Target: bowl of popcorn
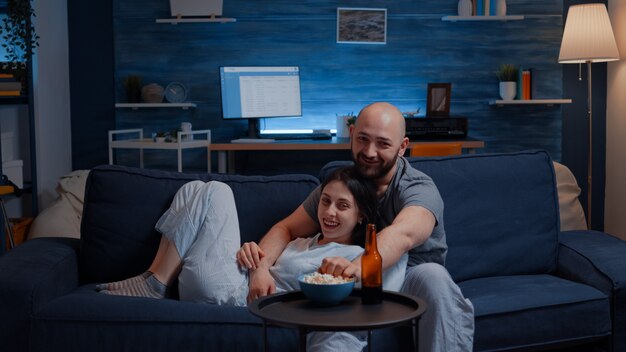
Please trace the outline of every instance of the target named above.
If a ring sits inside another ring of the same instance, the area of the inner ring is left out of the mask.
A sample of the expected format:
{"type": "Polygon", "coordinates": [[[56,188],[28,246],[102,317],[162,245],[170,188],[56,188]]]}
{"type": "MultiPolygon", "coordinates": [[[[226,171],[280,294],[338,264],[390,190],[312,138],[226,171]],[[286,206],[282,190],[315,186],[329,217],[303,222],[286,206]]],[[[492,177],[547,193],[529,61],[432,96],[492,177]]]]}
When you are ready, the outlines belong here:
{"type": "Polygon", "coordinates": [[[307,298],[319,305],[335,305],[339,303],[344,299],[349,296],[353,289],[354,285],[354,279],[335,276],[328,274],[324,274],[317,272],[311,272],[313,273],[304,274],[299,277],[298,278],[301,290],[307,298]]]}

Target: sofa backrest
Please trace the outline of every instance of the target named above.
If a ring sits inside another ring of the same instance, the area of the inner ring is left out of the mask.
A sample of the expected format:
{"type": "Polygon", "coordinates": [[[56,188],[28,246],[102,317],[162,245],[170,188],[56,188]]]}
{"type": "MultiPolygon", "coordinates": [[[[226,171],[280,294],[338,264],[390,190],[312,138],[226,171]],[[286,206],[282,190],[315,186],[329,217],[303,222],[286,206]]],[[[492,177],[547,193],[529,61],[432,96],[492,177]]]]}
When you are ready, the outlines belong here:
{"type": "Polygon", "coordinates": [[[558,198],[552,161],[545,151],[526,151],[514,153],[465,155],[457,157],[427,158],[415,158],[410,161],[413,166],[432,177],[440,192],[445,203],[444,224],[449,248],[446,265],[454,280],[459,281],[480,277],[545,273],[553,272],[556,268],[559,226],[558,198]]]}
{"type": "MultiPolygon", "coordinates": [[[[559,225],[558,198],[552,161],[545,151],[525,151],[513,153],[491,154],[474,154],[455,156],[424,158],[417,157],[408,159],[412,166],[430,176],[437,186],[444,201],[444,225],[449,249],[446,260],[446,267],[456,282],[481,277],[545,273],[553,272],[556,267],[559,225]]],[[[350,162],[331,162],[322,169],[321,178],[337,167],[343,166],[350,162]]]]}
{"type": "Polygon", "coordinates": [[[80,268],[81,282],[107,282],[135,275],[146,270],[154,258],[161,236],[154,228],[157,221],[169,206],[176,192],[183,184],[196,179],[205,181],[216,180],[228,184],[233,191],[238,213],[242,242],[259,240],[274,224],[294,211],[311,191],[319,184],[317,178],[307,175],[250,176],[215,174],[187,174],[107,165],[94,168],[91,172],[87,182],[81,232],[80,268]]]}

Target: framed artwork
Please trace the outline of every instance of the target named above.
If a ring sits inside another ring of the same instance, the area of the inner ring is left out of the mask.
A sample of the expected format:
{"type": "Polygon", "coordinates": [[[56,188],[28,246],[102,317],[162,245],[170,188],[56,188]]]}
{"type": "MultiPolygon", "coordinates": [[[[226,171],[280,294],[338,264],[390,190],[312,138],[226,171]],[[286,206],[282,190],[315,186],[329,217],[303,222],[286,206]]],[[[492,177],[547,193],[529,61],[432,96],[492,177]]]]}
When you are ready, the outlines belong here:
{"type": "Polygon", "coordinates": [[[451,87],[451,83],[428,83],[427,103],[427,107],[426,116],[449,116],[450,106],[451,87]]]}
{"type": "Polygon", "coordinates": [[[386,44],[386,32],[387,10],[380,8],[337,8],[337,43],[362,44],[386,44]]]}

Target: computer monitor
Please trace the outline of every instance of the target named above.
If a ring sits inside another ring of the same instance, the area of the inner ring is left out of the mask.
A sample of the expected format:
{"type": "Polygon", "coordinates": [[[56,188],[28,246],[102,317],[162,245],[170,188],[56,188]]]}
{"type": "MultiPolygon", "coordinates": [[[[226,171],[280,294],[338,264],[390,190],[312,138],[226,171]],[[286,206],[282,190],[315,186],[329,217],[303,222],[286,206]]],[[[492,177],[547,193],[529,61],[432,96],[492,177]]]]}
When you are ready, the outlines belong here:
{"type": "Polygon", "coordinates": [[[220,67],[221,102],[222,108],[222,118],[226,120],[233,119],[248,119],[248,138],[259,138],[258,119],[280,117],[302,117],[299,72],[299,67],[295,66],[256,66],[252,67],[220,67]]]}

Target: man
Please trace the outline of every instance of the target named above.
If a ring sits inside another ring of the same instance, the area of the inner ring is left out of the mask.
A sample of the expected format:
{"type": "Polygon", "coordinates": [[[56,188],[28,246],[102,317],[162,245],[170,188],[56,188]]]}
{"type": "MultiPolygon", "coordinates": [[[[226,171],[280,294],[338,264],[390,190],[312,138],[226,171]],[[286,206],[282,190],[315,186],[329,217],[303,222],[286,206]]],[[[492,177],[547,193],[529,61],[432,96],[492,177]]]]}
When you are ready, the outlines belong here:
{"type": "MultiPolygon", "coordinates": [[[[408,252],[409,258],[407,273],[402,291],[421,297],[429,304],[427,311],[420,321],[420,351],[472,351],[474,323],[472,303],[464,298],[460,290],[443,266],[447,250],[443,220],[443,202],[435,185],[429,177],[411,167],[403,156],[409,143],[405,133],[405,122],[402,113],[391,104],[379,102],[367,106],[359,113],[356,123],[350,132],[352,158],[359,172],[364,176],[374,180],[378,187],[380,222],[382,227],[377,236],[378,249],[383,259],[383,269],[388,268],[408,252]]],[[[275,286],[268,270],[292,238],[310,235],[320,231],[320,226],[316,219],[317,204],[320,196],[319,187],[290,215],[271,228],[258,246],[252,243],[245,244],[239,255],[241,262],[245,262],[250,270],[249,301],[274,292],[275,286]]],[[[321,268],[322,272],[360,278],[360,257],[351,262],[343,258],[325,258],[321,268]]]]}

